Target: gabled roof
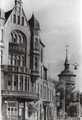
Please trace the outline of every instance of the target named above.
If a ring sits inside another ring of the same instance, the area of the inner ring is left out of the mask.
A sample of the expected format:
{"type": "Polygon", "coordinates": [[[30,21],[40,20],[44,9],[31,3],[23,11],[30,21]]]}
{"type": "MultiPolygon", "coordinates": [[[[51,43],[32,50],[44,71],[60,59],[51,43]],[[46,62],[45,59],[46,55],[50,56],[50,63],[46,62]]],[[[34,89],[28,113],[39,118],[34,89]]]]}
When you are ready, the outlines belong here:
{"type": "Polygon", "coordinates": [[[40,25],[38,21],[35,17],[33,13],[29,21],[28,22],[31,28],[36,30],[40,30],[40,25]]]}
{"type": "Polygon", "coordinates": [[[6,12],[5,13],[5,23],[7,21],[13,9],[10,10],[6,12]]]}

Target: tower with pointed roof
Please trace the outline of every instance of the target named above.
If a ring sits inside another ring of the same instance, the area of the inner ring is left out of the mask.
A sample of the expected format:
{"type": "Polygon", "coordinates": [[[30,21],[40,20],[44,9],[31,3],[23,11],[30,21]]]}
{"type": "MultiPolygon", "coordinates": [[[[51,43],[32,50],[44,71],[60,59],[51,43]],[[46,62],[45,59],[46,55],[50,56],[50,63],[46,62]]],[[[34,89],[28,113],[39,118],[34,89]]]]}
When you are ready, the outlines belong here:
{"type": "Polygon", "coordinates": [[[62,111],[66,114],[69,115],[69,106],[72,101],[72,98],[73,92],[75,88],[75,83],[76,75],[71,71],[70,66],[68,55],[68,49],[66,46],[66,56],[64,64],[64,70],[58,75],[59,79],[57,91],[58,92],[60,93],[60,105],[56,108],[58,108],[58,112],[62,111]]]}

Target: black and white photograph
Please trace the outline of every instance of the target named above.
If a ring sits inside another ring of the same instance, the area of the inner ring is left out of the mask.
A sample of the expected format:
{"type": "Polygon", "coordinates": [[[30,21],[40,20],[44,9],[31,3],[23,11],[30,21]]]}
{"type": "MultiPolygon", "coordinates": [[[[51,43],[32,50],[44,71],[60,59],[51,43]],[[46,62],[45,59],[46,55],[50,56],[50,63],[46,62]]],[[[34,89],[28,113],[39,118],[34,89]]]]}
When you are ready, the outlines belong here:
{"type": "Polygon", "coordinates": [[[82,120],[82,0],[0,0],[0,120],[82,120]]]}

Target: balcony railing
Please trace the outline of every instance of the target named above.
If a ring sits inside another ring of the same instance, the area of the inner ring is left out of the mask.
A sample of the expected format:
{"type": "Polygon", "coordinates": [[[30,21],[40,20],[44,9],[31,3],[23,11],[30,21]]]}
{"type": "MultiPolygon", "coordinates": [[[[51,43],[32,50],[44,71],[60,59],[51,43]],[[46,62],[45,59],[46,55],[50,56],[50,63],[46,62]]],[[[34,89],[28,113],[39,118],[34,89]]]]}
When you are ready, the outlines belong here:
{"type": "Polygon", "coordinates": [[[2,90],[1,93],[4,99],[5,97],[6,99],[9,98],[14,98],[26,100],[30,101],[37,100],[39,99],[39,95],[38,94],[34,92],[22,91],[14,91],[6,90],[2,90]]]}
{"type": "Polygon", "coordinates": [[[2,71],[7,72],[19,73],[30,74],[30,69],[26,68],[28,67],[23,67],[19,66],[21,67],[17,66],[7,65],[1,65],[1,67],[2,71]]]}

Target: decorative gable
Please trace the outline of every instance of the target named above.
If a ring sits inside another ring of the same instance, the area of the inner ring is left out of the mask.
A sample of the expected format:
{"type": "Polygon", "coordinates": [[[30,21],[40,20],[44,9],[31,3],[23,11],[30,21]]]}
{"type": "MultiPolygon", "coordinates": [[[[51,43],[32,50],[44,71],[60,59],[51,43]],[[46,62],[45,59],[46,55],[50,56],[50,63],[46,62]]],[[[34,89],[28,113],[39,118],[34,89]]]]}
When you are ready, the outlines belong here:
{"type": "MultiPolygon", "coordinates": [[[[27,26],[27,20],[22,6],[20,3],[21,2],[19,2],[16,0],[15,0],[15,4],[14,8],[6,12],[5,13],[5,24],[9,23],[10,24],[11,23],[15,25],[15,24],[21,26],[27,26]],[[16,3],[16,1],[17,1],[17,2],[16,3]]],[[[19,0],[19,1],[20,1],[21,0],[19,0]]]]}

